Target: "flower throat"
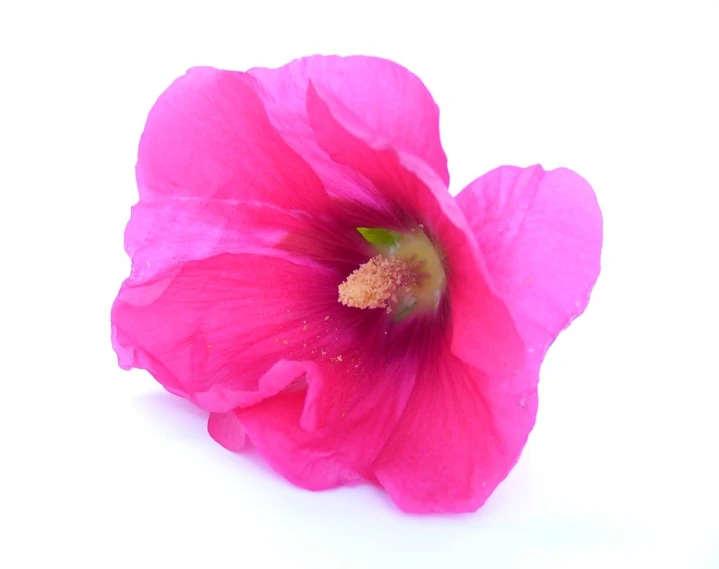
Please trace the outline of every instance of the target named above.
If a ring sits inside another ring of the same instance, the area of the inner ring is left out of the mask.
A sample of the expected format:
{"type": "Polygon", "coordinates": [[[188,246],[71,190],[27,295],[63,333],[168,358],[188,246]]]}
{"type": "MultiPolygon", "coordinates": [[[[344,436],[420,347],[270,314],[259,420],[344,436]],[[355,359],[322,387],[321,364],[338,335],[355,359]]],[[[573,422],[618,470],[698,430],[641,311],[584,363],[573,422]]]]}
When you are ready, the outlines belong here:
{"type": "Polygon", "coordinates": [[[446,285],[446,279],[441,259],[437,250],[421,229],[414,229],[405,234],[378,228],[358,228],[359,233],[376,249],[378,254],[367,261],[348,276],[338,289],[339,294],[338,301],[346,306],[362,309],[376,309],[381,308],[394,315],[395,320],[400,320],[417,311],[436,310],[446,285]]]}

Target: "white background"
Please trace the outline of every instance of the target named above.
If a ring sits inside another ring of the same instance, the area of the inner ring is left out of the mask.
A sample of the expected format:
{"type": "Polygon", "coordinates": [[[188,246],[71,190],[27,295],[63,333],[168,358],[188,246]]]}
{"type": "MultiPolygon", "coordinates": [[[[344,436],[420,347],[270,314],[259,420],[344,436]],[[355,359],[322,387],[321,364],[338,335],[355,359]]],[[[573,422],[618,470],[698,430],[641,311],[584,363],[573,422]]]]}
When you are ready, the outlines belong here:
{"type": "Polygon", "coordinates": [[[719,2],[533,2],[269,1],[200,2],[3,2],[0,11],[0,233],[1,373],[0,410],[0,567],[283,567],[294,568],[473,567],[718,567],[718,426],[717,231],[719,136],[719,2]],[[137,196],[133,172],[137,144],[147,112],[160,92],[188,67],[200,64],[240,70],[255,66],[275,66],[310,53],[377,54],[403,63],[424,79],[441,108],[441,129],[455,193],[476,176],[500,164],[568,166],[593,183],[605,216],[603,270],[586,314],[558,339],[543,366],[538,423],[515,470],[478,514],[463,516],[410,516],[400,513],[382,492],[366,486],[315,494],[293,488],[254,457],[229,454],[206,435],[204,414],[169,396],[144,372],[121,372],[109,343],[109,308],[130,264],[122,248],[123,229],[137,196]]]}

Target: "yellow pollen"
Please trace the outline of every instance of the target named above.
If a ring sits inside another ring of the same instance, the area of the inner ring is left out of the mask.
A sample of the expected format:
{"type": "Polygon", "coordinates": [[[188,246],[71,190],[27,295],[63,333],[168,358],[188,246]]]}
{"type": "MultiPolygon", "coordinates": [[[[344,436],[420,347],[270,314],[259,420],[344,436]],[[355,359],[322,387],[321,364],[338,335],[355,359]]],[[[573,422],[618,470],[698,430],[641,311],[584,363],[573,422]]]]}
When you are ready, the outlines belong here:
{"type": "Polygon", "coordinates": [[[408,294],[417,281],[416,269],[418,265],[407,260],[396,257],[386,257],[379,255],[369,260],[348,276],[346,280],[339,286],[339,302],[346,306],[363,309],[387,308],[387,313],[391,312],[390,302],[398,302],[397,292],[401,291],[408,294]]]}

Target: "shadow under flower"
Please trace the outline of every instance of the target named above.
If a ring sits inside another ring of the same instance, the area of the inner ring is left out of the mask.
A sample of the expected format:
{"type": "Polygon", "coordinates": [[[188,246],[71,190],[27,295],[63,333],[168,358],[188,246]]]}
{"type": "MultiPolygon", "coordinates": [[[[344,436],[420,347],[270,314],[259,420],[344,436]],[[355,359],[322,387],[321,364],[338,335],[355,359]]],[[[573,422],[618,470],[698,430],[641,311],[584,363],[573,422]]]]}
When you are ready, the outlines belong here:
{"type": "Polygon", "coordinates": [[[239,452],[230,452],[214,442],[207,432],[208,412],[197,408],[185,400],[164,391],[158,390],[141,395],[134,400],[134,406],[140,415],[163,437],[183,445],[193,445],[197,449],[190,452],[198,452],[216,463],[222,470],[222,477],[226,476],[228,468],[235,474],[259,479],[263,485],[268,484],[276,491],[297,496],[297,508],[309,507],[308,501],[325,503],[326,499],[335,505],[356,510],[358,503],[372,503],[392,517],[396,514],[402,518],[416,518],[425,522],[432,519],[440,525],[454,525],[461,519],[473,518],[477,524],[494,508],[490,507],[477,513],[462,515],[451,514],[409,515],[398,510],[387,494],[372,482],[352,484],[344,487],[312,492],[293,486],[272,469],[255,451],[250,440],[246,440],[246,448],[239,452]]]}
{"type": "Polygon", "coordinates": [[[243,475],[261,478],[263,482],[282,487],[290,492],[315,500],[318,494],[330,494],[337,500],[337,494],[358,492],[358,487],[364,487],[363,497],[367,498],[367,493],[376,495],[378,500],[387,502],[391,510],[391,502],[382,491],[370,484],[360,484],[318,492],[310,492],[293,486],[272,469],[255,451],[250,440],[246,440],[246,446],[241,452],[231,452],[217,444],[209,435],[207,431],[208,412],[197,408],[185,400],[163,391],[156,391],[139,396],[134,401],[134,405],[140,415],[159,431],[162,436],[182,444],[196,445],[203,455],[209,456],[220,465],[223,470],[229,468],[235,471],[241,470],[243,475]]]}

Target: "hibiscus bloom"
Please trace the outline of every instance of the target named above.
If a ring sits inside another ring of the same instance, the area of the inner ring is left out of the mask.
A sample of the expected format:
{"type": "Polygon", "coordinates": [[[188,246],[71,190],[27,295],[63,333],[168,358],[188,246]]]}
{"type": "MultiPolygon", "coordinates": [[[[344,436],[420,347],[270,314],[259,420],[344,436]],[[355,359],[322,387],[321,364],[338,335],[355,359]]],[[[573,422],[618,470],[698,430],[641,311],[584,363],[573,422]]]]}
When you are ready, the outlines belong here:
{"type": "Polygon", "coordinates": [[[515,464],[536,419],[538,370],[546,351],[559,332],[584,310],[599,270],[603,221],[592,189],[580,176],[566,169],[501,167],[475,180],[455,198],[450,197],[447,161],[439,140],[439,110],[421,81],[402,66],[375,57],[313,57],[297,60],[279,69],[256,68],[244,73],[196,67],[173,83],[152,108],[140,143],[137,170],[139,196],[124,236],[133,271],[123,284],[112,310],[113,344],[123,368],[146,368],[168,391],[209,412],[208,432],[218,443],[235,452],[250,444],[277,472],[296,485],[315,491],[366,480],[383,487],[402,510],[417,512],[477,510],[515,464]]]}

